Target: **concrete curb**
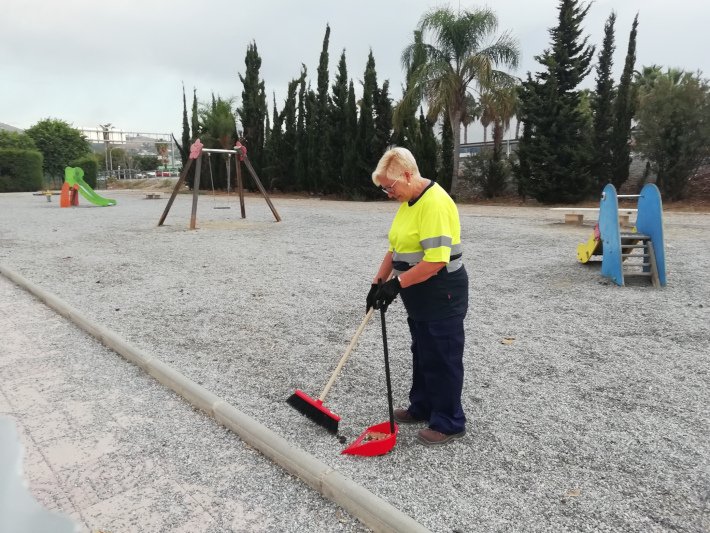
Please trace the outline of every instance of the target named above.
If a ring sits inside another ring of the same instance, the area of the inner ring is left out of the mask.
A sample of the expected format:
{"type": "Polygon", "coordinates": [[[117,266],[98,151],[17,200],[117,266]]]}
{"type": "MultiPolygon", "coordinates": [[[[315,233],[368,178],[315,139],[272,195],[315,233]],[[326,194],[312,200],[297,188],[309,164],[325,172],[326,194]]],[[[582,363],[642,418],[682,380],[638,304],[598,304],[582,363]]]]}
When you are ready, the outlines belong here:
{"type": "Polygon", "coordinates": [[[204,388],[178,372],[164,362],[133,346],[115,333],[93,322],[59,298],[46,291],[22,276],[0,264],[0,273],[36,297],[44,303],[160,382],[234,432],[243,440],[325,497],[338,504],[375,532],[398,533],[425,533],[429,530],[374,494],[306,452],[292,445],[286,440],[204,388]]]}

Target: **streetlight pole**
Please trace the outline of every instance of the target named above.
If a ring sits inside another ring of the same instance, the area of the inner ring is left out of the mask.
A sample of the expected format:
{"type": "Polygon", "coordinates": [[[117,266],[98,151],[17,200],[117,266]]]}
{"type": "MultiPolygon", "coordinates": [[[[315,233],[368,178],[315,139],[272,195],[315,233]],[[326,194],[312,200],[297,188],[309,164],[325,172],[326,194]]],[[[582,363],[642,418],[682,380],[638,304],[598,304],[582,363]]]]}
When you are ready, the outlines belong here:
{"type": "Polygon", "coordinates": [[[109,129],[112,125],[109,123],[105,125],[98,125],[102,130],[104,142],[105,142],[105,147],[106,167],[108,171],[110,166],[110,172],[112,175],[112,163],[110,143],[110,138],[109,129]]]}

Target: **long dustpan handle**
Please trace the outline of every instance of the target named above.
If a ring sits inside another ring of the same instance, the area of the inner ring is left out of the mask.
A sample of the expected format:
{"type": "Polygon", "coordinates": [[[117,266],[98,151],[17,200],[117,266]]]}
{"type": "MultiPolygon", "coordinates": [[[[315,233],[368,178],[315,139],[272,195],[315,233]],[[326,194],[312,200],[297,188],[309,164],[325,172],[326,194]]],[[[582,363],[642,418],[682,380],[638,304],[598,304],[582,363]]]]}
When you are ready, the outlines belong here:
{"type": "MultiPolygon", "coordinates": [[[[366,315],[355,334],[330,379],[319,398],[319,401],[323,402],[330,390],[345,363],[349,357],[353,349],[365,327],[374,312],[374,308],[371,308],[366,315]]],[[[393,277],[394,271],[391,271],[387,279],[388,280],[393,277]]]]}
{"type": "Polygon", "coordinates": [[[385,308],[380,309],[382,332],[385,366],[388,400],[389,413],[390,431],[391,435],[395,433],[394,420],[393,405],[392,390],[390,372],[386,329],[385,312],[385,308]]]}

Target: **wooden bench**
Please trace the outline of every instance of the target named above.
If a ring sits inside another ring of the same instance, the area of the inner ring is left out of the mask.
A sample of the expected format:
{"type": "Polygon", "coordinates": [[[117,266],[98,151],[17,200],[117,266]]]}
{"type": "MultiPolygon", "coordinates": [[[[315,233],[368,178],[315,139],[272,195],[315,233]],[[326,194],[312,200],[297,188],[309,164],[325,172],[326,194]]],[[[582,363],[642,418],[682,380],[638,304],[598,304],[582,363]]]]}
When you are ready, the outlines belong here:
{"type": "Polygon", "coordinates": [[[163,193],[158,192],[155,192],[151,193],[145,193],[144,196],[145,199],[160,199],[162,194],[163,193]]]}
{"type": "MultiPolygon", "coordinates": [[[[565,224],[581,225],[583,222],[584,215],[593,212],[599,212],[599,208],[550,208],[551,211],[556,211],[563,212],[565,217],[565,224]]],[[[619,224],[622,226],[628,226],[630,217],[633,214],[637,213],[638,209],[619,209],[619,224]]]]}

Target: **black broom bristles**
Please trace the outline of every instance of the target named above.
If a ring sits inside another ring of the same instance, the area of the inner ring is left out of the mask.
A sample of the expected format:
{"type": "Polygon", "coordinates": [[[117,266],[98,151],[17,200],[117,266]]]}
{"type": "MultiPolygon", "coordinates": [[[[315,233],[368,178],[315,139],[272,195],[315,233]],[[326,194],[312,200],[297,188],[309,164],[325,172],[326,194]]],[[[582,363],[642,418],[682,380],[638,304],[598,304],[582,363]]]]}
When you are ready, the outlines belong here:
{"type": "Polygon", "coordinates": [[[296,390],[294,394],[287,399],[288,404],[317,424],[326,429],[330,434],[337,434],[340,417],[323,406],[322,400],[314,400],[309,397],[300,390],[296,390]]]}

